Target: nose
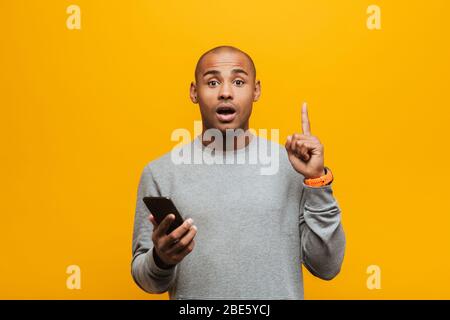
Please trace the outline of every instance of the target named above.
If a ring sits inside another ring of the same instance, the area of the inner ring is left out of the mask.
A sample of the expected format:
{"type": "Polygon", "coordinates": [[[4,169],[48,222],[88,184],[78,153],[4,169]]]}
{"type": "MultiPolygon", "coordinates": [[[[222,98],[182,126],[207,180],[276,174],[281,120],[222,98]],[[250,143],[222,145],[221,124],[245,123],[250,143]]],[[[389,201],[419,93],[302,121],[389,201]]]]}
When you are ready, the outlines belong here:
{"type": "Polygon", "coordinates": [[[221,87],[219,94],[219,100],[222,100],[233,99],[232,91],[231,90],[231,86],[226,82],[224,82],[224,83],[221,87]]]}

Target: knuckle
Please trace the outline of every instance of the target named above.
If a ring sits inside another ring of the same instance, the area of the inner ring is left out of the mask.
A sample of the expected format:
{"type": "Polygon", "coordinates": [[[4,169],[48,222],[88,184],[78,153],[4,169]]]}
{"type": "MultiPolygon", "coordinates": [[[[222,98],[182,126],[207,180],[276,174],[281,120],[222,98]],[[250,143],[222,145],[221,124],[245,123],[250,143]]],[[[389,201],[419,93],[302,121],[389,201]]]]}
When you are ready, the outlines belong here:
{"type": "Polygon", "coordinates": [[[179,246],[179,247],[183,248],[184,247],[188,245],[186,244],[188,244],[186,240],[180,240],[178,244],[179,246]]]}

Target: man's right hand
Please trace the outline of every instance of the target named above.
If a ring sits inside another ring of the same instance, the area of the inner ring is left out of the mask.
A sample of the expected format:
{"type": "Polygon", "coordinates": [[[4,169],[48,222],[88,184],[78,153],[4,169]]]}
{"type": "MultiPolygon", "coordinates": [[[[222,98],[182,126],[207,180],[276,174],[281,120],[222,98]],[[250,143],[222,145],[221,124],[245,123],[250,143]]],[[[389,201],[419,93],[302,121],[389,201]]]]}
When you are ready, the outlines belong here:
{"type": "Polygon", "coordinates": [[[180,226],[167,235],[166,234],[167,230],[175,219],[175,214],[168,214],[159,225],[157,223],[152,214],[150,214],[149,219],[154,227],[152,235],[152,239],[154,246],[154,256],[157,266],[164,269],[169,269],[173,267],[181,261],[192,251],[195,245],[194,238],[197,232],[197,227],[193,225],[193,219],[188,219],[180,226]]]}

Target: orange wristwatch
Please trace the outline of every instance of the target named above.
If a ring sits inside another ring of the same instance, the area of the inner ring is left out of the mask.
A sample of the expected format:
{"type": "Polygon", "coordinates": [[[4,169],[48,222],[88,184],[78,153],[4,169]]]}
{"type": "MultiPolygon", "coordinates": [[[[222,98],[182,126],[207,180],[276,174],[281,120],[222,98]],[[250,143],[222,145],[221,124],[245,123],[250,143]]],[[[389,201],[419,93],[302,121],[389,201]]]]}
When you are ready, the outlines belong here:
{"type": "Polygon", "coordinates": [[[305,179],[304,182],[306,185],[314,187],[318,187],[330,184],[333,180],[333,176],[331,171],[329,168],[325,167],[324,166],[325,173],[326,174],[317,178],[309,179],[305,179]]]}

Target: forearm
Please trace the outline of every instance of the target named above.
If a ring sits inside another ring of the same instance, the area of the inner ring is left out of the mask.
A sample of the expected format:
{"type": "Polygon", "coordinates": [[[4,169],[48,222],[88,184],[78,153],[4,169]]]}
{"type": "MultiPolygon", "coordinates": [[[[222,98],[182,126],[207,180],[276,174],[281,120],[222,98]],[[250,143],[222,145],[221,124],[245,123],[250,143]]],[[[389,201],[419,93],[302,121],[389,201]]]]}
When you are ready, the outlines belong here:
{"type": "Polygon", "coordinates": [[[331,185],[323,186],[319,188],[315,188],[304,185],[304,193],[300,204],[302,212],[300,217],[301,251],[302,261],[305,266],[311,273],[320,278],[327,280],[333,279],[340,271],[343,260],[345,249],[345,236],[341,221],[341,211],[332,193],[331,185]]]}
{"type": "Polygon", "coordinates": [[[142,172],[138,187],[132,245],[132,253],[131,270],[132,276],[136,284],[146,292],[155,294],[164,292],[168,290],[174,280],[176,267],[168,269],[163,269],[156,265],[153,253],[153,249],[152,236],[153,228],[149,220],[149,212],[142,199],[146,196],[160,196],[150,169],[147,165],[142,172]]]}
{"type": "Polygon", "coordinates": [[[176,267],[174,267],[167,269],[160,268],[155,262],[155,257],[153,254],[153,249],[151,249],[146,252],[139,254],[132,260],[132,275],[135,282],[140,288],[149,293],[157,294],[165,292],[168,290],[174,280],[176,267]]]}

